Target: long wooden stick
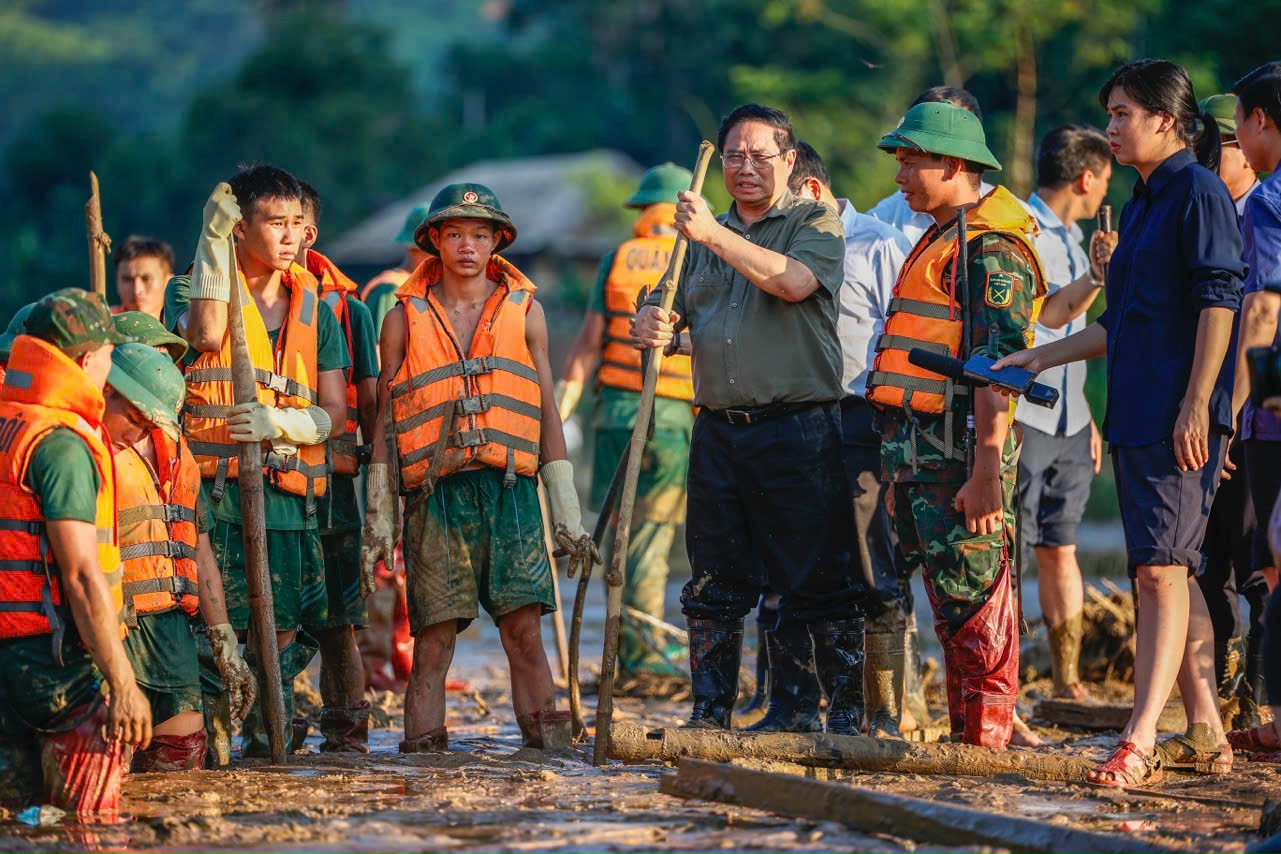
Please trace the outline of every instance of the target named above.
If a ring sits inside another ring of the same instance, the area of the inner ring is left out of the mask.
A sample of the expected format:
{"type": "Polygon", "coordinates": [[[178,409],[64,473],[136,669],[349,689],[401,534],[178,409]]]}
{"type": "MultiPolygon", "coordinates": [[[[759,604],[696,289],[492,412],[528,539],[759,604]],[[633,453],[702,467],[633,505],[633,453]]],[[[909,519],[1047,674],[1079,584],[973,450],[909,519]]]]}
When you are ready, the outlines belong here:
{"type": "Polygon", "coordinates": [[[990,847],[1016,851],[1062,852],[1161,852],[1179,850],[1129,834],[1106,834],[1013,814],[1000,810],[988,810],[847,785],[682,758],[677,773],[666,775],[660,780],[660,791],[673,796],[741,805],[792,817],[838,822],[866,833],[876,833],[952,848],[960,846],[990,847]]]}
{"type": "Polygon", "coordinates": [[[550,503],[544,486],[539,482],[537,489],[541,510],[542,531],[550,565],[554,596],[558,607],[553,613],[552,618],[561,678],[565,686],[569,686],[570,661],[569,644],[559,581],[559,571],[556,553],[557,549],[552,529],[552,522],[550,516],[550,503]]]}
{"type": "MultiPolygon", "coordinates": [[[[638,481],[663,355],[661,350],[653,350],[645,370],[638,411],[629,448],[628,464],[622,490],[609,571],[604,645],[598,696],[594,750],[594,765],[606,764],[611,732],[615,671],[629,539],[638,481]]],[[[688,239],[683,235],[677,235],[668,267],[658,285],[662,289],[661,308],[671,310],[688,247],[688,239]]],[[[691,192],[700,193],[715,147],[711,142],[702,141],[690,187],[691,192]]]]}
{"type": "Polygon", "coordinates": [[[85,205],[85,213],[89,258],[91,286],[93,291],[106,300],[106,255],[110,250],[110,237],[104,232],[101,209],[99,182],[95,173],[90,171],[91,196],[85,205]]]}
{"type": "MultiPolygon", "coordinates": [[[[255,644],[261,672],[259,687],[272,760],[277,765],[287,761],[286,751],[283,689],[277,648],[273,593],[268,568],[264,505],[263,450],[260,442],[243,442],[240,447],[238,462],[238,476],[245,565],[251,620],[250,643],[255,644]]],[[[258,400],[254,365],[249,352],[242,311],[242,289],[233,239],[229,239],[231,286],[228,308],[228,328],[230,336],[233,396],[235,404],[252,403],[258,400]]]]}

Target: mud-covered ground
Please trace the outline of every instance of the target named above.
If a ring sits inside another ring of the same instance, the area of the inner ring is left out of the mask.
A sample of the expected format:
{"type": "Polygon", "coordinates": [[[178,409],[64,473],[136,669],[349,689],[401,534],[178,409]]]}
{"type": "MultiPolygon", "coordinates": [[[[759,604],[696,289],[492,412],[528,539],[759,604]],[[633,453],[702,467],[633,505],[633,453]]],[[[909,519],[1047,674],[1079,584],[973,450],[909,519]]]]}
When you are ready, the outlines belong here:
{"type": "MultiPolygon", "coordinates": [[[[401,756],[395,749],[402,734],[399,697],[387,694],[375,696],[377,709],[369,756],[319,755],[312,735],[308,754],[292,756],[287,768],[242,761],[232,771],[137,775],[126,780],[124,807],[131,820],[121,825],[29,828],[11,821],[0,824],[0,851],[100,850],[427,851],[726,850],[887,851],[916,850],[910,827],[894,837],[867,837],[836,823],[801,820],[745,808],[678,799],[657,793],[659,777],[670,770],[660,765],[592,768],[588,744],[577,754],[554,756],[520,748],[507,694],[506,674],[495,628],[482,619],[461,636],[453,675],[469,680],[476,692],[450,696],[451,752],[444,756],[401,756]]],[[[1163,787],[1148,793],[1114,793],[1089,787],[1031,783],[1020,778],[989,780],[880,774],[841,775],[849,783],[1126,836],[1189,851],[1240,850],[1254,838],[1264,800],[1281,792],[1275,767],[1243,764],[1230,779],[1172,775],[1163,787]]],[[[617,718],[652,725],[676,725],[687,711],[686,703],[622,698],[616,704],[617,718]]],[[[1037,728],[1042,736],[1077,754],[1102,757],[1115,738],[1037,728]]],[[[583,650],[584,670],[598,667],[600,625],[589,619],[583,650]]],[[[603,598],[596,587],[587,613],[600,615],[603,598]]],[[[585,697],[589,725],[595,697],[585,697]]],[[[544,634],[555,662],[550,624],[544,634]]],[[[955,850],[974,850],[959,840],[955,850]]]]}

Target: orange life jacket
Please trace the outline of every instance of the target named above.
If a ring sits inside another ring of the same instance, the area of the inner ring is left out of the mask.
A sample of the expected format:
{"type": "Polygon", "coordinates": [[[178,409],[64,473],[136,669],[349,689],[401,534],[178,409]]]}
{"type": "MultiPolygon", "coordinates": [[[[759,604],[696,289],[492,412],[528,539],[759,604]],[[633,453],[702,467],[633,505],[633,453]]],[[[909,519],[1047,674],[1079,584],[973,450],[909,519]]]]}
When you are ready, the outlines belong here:
{"type": "MultiPolygon", "coordinates": [[[[955,223],[947,231],[931,240],[934,228],[916,245],[904,264],[895,285],[884,331],[878,342],[869,382],[868,399],[884,409],[903,409],[909,413],[936,415],[951,411],[953,398],[969,393],[968,387],[909,363],[907,354],[914,347],[954,357],[959,355],[966,309],[952,287],[952,269],[957,250],[955,223]]],[[[1037,300],[1045,294],[1043,271],[1032,241],[1037,232],[1036,221],[1009,191],[1000,185],[982,199],[966,218],[969,244],[988,232],[998,232],[1013,239],[1018,252],[1037,274],[1037,300]]],[[[971,295],[982,292],[985,282],[970,282],[971,295]]],[[[1029,337],[1035,323],[1029,323],[1029,337]]]]}
{"type": "Polygon", "coordinates": [[[362,302],[367,302],[370,295],[375,288],[384,284],[391,284],[399,288],[410,277],[411,272],[399,267],[384,270],[368,282],[361,290],[359,296],[362,302]]]}
{"type": "Polygon", "coordinates": [[[99,562],[109,584],[117,614],[122,608],[121,568],[116,526],[116,476],[109,440],[101,422],[105,405],[102,393],[70,358],[45,341],[23,334],[14,341],[4,385],[0,387],[0,639],[53,634],[57,652],[70,613],[61,596],[59,574],[47,539],[40,501],[25,483],[34,450],[50,431],[62,427],[73,431],[87,444],[98,470],[100,482],[95,511],[99,562]]]}
{"type": "Polygon", "coordinates": [[[494,255],[486,271],[487,278],[498,283],[483,309],[468,353],[464,355],[434,288],[441,280],[441,260],[428,258],[398,291],[398,300],[405,310],[406,332],[405,359],[391,383],[392,410],[403,492],[410,493],[423,486],[431,464],[431,455],[441,431],[446,400],[455,399],[455,419],[462,418],[466,429],[455,432],[452,424],[444,426],[451,434],[440,470],[441,477],[476,462],[506,471],[505,485],[514,487],[516,475],[536,475],[538,467],[541,413],[541,393],[538,375],[525,339],[525,324],[535,286],[510,263],[494,255]]]}
{"type": "MultiPolygon", "coordinates": [[[[281,276],[290,294],[289,312],[274,349],[259,311],[245,284],[243,275],[238,276],[246,337],[258,385],[258,400],[267,406],[303,408],[317,403],[318,292],[316,278],[296,264],[281,276]]],[[[230,438],[224,419],[234,403],[232,380],[229,330],[219,351],[202,353],[186,372],[187,396],[184,411],[184,430],[203,477],[215,480],[208,497],[215,502],[221,501],[227,479],[237,477],[239,444],[230,438]]],[[[326,451],[323,445],[299,446],[297,455],[285,456],[264,448],[264,471],[272,485],[288,493],[307,498],[306,515],[316,512],[316,498],[325,494],[327,483],[326,451]]]]}
{"type": "Polygon", "coordinates": [[[119,487],[118,526],[124,575],[125,617],[127,625],[136,625],[136,616],[181,608],[189,617],[197,613],[199,591],[196,559],[197,537],[197,501],[200,485],[199,469],[184,440],[174,442],[157,429],[150,433],[157,463],[154,471],[136,449],[130,447],[115,454],[119,487]]]}
{"type": "Polygon", "coordinates": [[[360,462],[367,459],[369,447],[358,442],[358,394],[352,378],[356,356],[347,301],[353,298],[357,285],[326,257],[310,248],[307,252],[307,269],[318,279],[321,296],[331,308],[344,331],[347,346],[353,365],[346,370],[346,422],[342,434],[332,433],[327,443],[333,473],[350,476],[357,475],[360,462]]]}
{"type": "MultiPolygon", "coordinates": [[[[656,285],[667,267],[675,240],[674,222],[675,204],[660,203],[648,206],[636,221],[633,237],[618,248],[605,287],[606,323],[601,363],[596,376],[598,386],[606,386],[637,392],[643,390],[642,353],[632,346],[629,329],[641,293],[656,285]]],[[[677,355],[663,358],[656,393],[664,397],[692,402],[693,393],[690,357],[677,355]]]]}

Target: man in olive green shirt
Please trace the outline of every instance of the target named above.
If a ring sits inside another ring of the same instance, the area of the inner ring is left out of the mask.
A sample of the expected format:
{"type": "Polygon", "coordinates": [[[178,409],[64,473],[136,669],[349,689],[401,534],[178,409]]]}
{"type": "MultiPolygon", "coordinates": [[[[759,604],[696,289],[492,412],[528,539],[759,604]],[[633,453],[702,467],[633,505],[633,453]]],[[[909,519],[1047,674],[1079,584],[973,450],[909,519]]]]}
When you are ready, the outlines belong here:
{"type": "MultiPolygon", "coordinates": [[[[785,113],[757,105],[745,105],[723,119],[718,137],[727,190],[735,200],[726,215],[716,219],[698,194],[680,193],[675,224],[691,243],[672,313],[663,311],[654,292],[637,316],[635,335],[642,347],[667,347],[678,328],[687,327],[692,336],[694,403],[702,408],[695,424],[690,451],[687,545],[694,576],[681,594],[689,626],[694,704],[689,726],[728,728],[736,696],[743,622],[765,586],[782,595],[780,611],[808,627],[814,647],[794,650],[800,667],[815,667],[828,701],[827,731],[842,734],[856,731],[862,716],[863,627],[859,601],[864,591],[849,535],[850,494],[842,469],[840,412],[842,355],[837,333],[837,295],[843,280],[844,230],[836,214],[825,206],[792,196],[786,184],[796,158],[794,133],[785,113]]],[[[775,715],[769,728],[794,731],[821,729],[817,711],[798,696],[792,714],[775,715]]]]}

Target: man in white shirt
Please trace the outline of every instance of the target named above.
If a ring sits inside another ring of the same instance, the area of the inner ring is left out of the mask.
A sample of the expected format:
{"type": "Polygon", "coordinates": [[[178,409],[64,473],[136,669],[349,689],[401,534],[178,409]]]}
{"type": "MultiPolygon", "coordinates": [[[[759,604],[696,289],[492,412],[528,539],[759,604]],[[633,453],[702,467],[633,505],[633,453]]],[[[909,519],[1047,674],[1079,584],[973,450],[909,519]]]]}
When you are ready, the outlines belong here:
{"type": "Polygon", "coordinates": [[[830,175],[820,156],[806,142],[796,142],[797,159],[788,184],[793,194],[829,205],[839,213],[845,232],[844,278],[839,295],[838,333],[843,355],[842,456],[853,499],[854,534],[869,593],[865,607],[865,701],[869,735],[899,737],[906,670],[914,669],[915,659],[908,661],[907,649],[915,639],[908,571],[895,544],[892,521],[885,508],[886,484],[881,481],[880,432],[873,422],[874,410],[866,399],[867,379],[884,326],[899,271],[913,245],[900,231],[869,215],[859,213],[849,201],[833,196],[830,175]]]}
{"type": "MultiPolygon", "coordinates": [[[[912,211],[902,192],[896,190],[869,209],[868,214],[891,226],[905,235],[911,246],[915,246],[923,235],[935,222],[929,214],[912,211]]],[[[976,98],[968,91],[960,87],[936,86],[923,91],[910,106],[932,102],[948,102],[964,108],[981,120],[982,114],[976,98]]],[[[992,191],[995,186],[982,180],[979,192],[980,198],[992,191]]]]}
{"type": "MultiPolygon", "coordinates": [[[[1082,361],[1044,371],[1037,380],[1060,391],[1060,400],[1051,410],[1019,402],[1015,418],[1023,429],[1019,490],[1024,542],[1034,547],[1039,569],[1039,597],[1049,634],[1055,697],[1079,699],[1086,695],[1077,671],[1082,627],[1083,587],[1076,555],[1076,535],[1094,475],[1101,469],[1102,443],[1084,395],[1086,368],[1082,361]]],[[[1049,290],[1039,317],[1034,339],[1038,346],[1070,335],[1086,326],[1086,313],[1103,288],[1103,265],[1111,251],[1111,238],[1097,231],[1090,242],[1095,263],[1082,247],[1083,233],[1077,222],[1095,217],[1107,191],[1112,169],[1108,140],[1099,130],[1083,125],[1066,125],[1050,131],[1042,140],[1037,157],[1037,188],[1027,203],[1041,230],[1035,241],[1049,290]]]]}

